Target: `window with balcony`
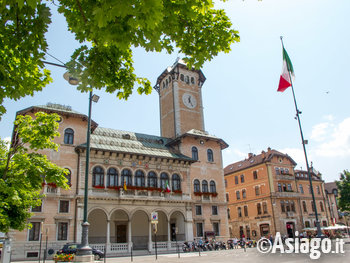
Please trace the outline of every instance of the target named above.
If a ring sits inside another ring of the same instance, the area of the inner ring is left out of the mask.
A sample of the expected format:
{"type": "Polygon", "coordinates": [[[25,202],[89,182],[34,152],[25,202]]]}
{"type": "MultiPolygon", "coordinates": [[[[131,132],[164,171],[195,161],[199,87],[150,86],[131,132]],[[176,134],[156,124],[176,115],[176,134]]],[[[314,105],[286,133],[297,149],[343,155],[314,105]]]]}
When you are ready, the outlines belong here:
{"type": "Polygon", "coordinates": [[[194,182],[194,191],[195,193],[199,193],[200,191],[200,181],[197,179],[195,179],[194,182]]]}
{"type": "Polygon", "coordinates": [[[118,186],[118,173],[116,169],[114,168],[109,168],[107,172],[107,178],[108,178],[107,182],[107,186],[109,187],[113,187],[118,186]]]}
{"type": "Polygon", "coordinates": [[[135,186],[144,187],[145,187],[145,176],[143,171],[139,170],[137,170],[135,174],[135,179],[134,179],[135,181],[134,182],[135,186]]]}
{"type": "Polygon", "coordinates": [[[208,190],[208,182],[205,180],[203,180],[202,183],[202,192],[206,193],[210,192],[208,190]]]}
{"type": "Polygon", "coordinates": [[[214,181],[212,179],[210,182],[210,192],[212,193],[216,193],[216,185],[214,181]]]}
{"type": "Polygon", "coordinates": [[[280,175],[280,171],[279,167],[275,167],[275,171],[276,175],[280,175]]]}
{"type": "Polygon", "coordinates": [[[169,181],[169,177],[168,174],[163,172],[162,174],[161,172],[160,179],[160,185],[161,189],[166,189],[169,181]]]}
{"type": "Polygon", "coordinates": [[[236,191],[236,199],[239,200],[240,200],[240,191],[236,191]]]}
{"type": "Polygon", "coordinates": [[[173,174],[172,177],[172,189],[173,191],[177,191],[181,190],[181,180],[179,175],[177,174],[173,174]]]}
{"type": "Polygon", "coordinates": [[[123,169],[121,175],[121,184],[124,185],[124,181],[127,186],[132,186],[132,172],[128,169],[123,169]]]}
{"type": "Polygon", "coordinates": [[[148,174],[148,179],[147,177],[148,183],[148,187],[150,187],[157,188],[158,186],[157,180],[157,176],[155,172],[151,171],[148,174]]]}
{"type": "Polygon", "coordinates": [[[96,187],[94,186],[100,187],[104,186],[104,171],[102,167],[98,166],[95,166],[93,170],[93,175],[92,179],[93,181],[92,183],[94,187],[96,187]]]}

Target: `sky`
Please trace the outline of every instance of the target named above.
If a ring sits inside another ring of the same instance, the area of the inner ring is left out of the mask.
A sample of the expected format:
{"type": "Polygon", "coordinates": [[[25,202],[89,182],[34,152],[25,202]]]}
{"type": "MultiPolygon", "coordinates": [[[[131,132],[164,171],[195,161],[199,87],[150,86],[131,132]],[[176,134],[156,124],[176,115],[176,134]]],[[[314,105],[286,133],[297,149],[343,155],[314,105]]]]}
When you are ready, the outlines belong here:
{"type": "MultiPolygon", "coordinates": [[[[249,152],[258,154],[270,147],[291,156],[297,163],[296,169],[306,168],[298,124],[295,118],[295,108],[290,87],[284,93],[276,92],[282,68],[282,52],[280,36],[283,36],[284,44],[293,64],[295,73],[294,89],[299,110],[302,111],[301,120],[304,136],[308,141],[307,150],[309,162],[313,161],[313,167],[322,173],[323,179],[327,182],[337,180],[342,171],[350,168],[350,111],[348,106],[350,91],[348,82],[350,54],[350,29],[350,0],[229,0],[225,2],[215,1],[216,7],[225,9],[233,24],[233,28],[239,31],[241,41],[232,45],[232,52],[220,54],[212,60],[205,63],[202,70],[207,79],[202,88],[205,124],[206,131],[225,140],[230,146],[223,151],[224,166],[247,158],[249,152]]],[[[131,131],[155,135],[160,135],[159,106],[158,94],[154,89],[151,95],[138,95],[136,91],[127,101],[118,100],[115,95],[96,90],[100,98],[99,102],[93,105],[92,118],[102,127],[131,131]]],[[[49,102],[72,106],[73,110],[88,114],[88,93],[81,93],[63,79],[64,69],[51,66],[46,67],[51,70],[53,81],[43,91],[17,101],[5,100],[6,113],[0,121],[0,137],[4,139],[11,136],[16,111],[35,105],[44,105],[49,102]]],[[[55,6],[51,4],[53,15],[47,38],[49,45],[48,53],[67,63],[72,53],[79,45],[72,34],[68,32],[64,17],[55,12],[55,6]]],[[[134,52],[134,67],[138,76],[147,77],[154,87],[157,78],[165,68],[172,65],[178,57],[184,56],[176,51],[172,54],[160,53],[148,53],[138,47],[134,52]]],[[[45,60],[60,63],[49,56],[45,60]]]]}

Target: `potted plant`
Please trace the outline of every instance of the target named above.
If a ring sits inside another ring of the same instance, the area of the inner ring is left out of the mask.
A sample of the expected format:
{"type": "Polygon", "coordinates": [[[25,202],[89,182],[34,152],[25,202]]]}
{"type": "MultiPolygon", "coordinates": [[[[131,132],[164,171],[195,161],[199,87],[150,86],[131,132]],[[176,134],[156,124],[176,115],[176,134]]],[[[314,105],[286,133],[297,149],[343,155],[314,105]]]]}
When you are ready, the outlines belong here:
{"type": "Polygon", "coordinates": [[[53,259],[56,263],[59,262],[69,262],[73,261],[74,257],[74,254],[58,254],[60,255],[55,254],[53,258],[53,259]]]}

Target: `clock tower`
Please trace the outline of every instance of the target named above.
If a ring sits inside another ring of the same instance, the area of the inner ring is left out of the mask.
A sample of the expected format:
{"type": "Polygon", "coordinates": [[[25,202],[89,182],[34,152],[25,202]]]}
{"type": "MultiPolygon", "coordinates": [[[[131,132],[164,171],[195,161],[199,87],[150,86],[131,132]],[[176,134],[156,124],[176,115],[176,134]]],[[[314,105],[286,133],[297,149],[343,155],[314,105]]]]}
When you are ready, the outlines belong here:
{"type": "Polygon", "coordinates": [[[184,61],[178,59],[173,66],[167,68],[158,78],[155,88],[159,94],[160,106],[160,121],[161,135],[162,137],[175,138],[193,129],[204,131],[204,122],[201,89],[206,78],[205,77],[201,70],[188,69],[184,61]]]}

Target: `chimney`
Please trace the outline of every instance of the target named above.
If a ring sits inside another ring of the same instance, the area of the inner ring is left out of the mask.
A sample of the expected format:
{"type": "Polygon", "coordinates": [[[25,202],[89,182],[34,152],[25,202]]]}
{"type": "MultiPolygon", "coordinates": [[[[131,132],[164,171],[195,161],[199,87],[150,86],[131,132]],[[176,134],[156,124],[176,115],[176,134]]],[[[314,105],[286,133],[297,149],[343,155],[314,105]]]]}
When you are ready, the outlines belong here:
{"type": "Polygon", "coordinates": [[[253,158],[253,153],[248,153],[248,158],[249,160],[252,156],[253,158]]]}
{"type": "Polygon", "coordinates": [[[271,149],[269,146],[267,149],[268,152],[272,150],[271,149]]]}
{"type": "Polygon", "coordinates": [[[266,152],[264,151],[261,152],[263,158],[265,158],[266,152]]]}

